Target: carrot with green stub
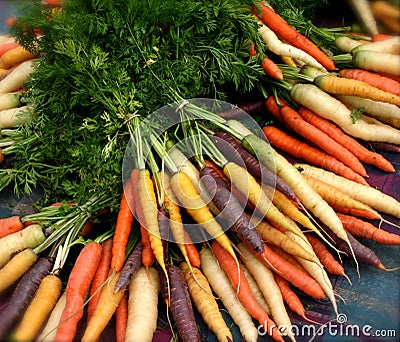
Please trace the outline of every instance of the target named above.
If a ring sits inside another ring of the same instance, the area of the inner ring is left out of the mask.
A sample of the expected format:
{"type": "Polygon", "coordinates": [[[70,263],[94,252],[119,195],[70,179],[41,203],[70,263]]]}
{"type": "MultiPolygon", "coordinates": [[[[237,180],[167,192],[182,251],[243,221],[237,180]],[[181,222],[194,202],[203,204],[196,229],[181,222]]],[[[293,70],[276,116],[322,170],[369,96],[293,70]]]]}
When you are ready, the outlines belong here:
{"type": "Polygon", "coordinates": [[[238,298],[245,307],[251,316],[259,322],[264,328],[269,336],[270,336],[277,341],[283,341],[283,337],[279,334],[277,325],[259,305],[252,294],[246,279],[242,271],[238,270],[235,264],[235,261],[215,239],[212,243],[212,250],[216,258],[227,275],[233,287],[237,292],[238,298]]]}
{"type": "MultiPolygon", "coordinates": [[[[320,116],[308,108],[303,107],[299,107],[298,112],[303,119],[326,133],[335,141],[342,144],[361,161],[375,166],[386,172],[394,172],[395,170],[391,162],[386,159],[382,155],[369,150],[363,146],[356,140],[344,132],[337,126],[330,121],[320,116]]],[[[330,170],[337,174],[342,175],[334,170],[330,170]]]]}
{"type": "Polygon", "coordinates": [[[7,235],[0,239],[0,267],[2,267],[10,260],[12,255],[15,253],[25,249],[26,248],[34,248],[40,245],[46,238],[43,231],[42,227],[38,224],[34,224],[14,233],[7,235]]]}
{"type": "Polygon", "coordinates": [[[306,161],[314,165],[316,165],[332,171],[345,177],[363,184],[368,184],[362,176],[331,155],[297,139],[287,134],[278,128],[273,126],[268,125],[263,127],[262,130],[269,142],[279,150],[286,152],[295,157],[306,161]]]}
{"type": "Polygon", "coordinates": [[[352,64],[356,67],[362,69],[368,70],[374,72],[386,74],[396,76],[396,77],[400,76],[400,55],[389,53],[380,52],[374,51],[358,51],[353,54],[352,59],[352,64]]]}
{"type": "Polygon", "coordinates": [[[204,274],[199,269],[194,267],[191,272],[186,262],[182,262],[180,266],[183,272],[187,284],[191,299],[192,299],[195,306],[201,315],[204,321],[210,329],[216,336],[218,341],[223,342],[233,341],[232,333],[225,322],[214,297],[208,281],[204,274]]]}
{"type": "Polygon", "coordinates": [[[40,330],[42,326],[55,306],[60,296],[62,288],[62,282],[60,277],[55,274],[49,274],[42,279],[35,295],[33,299],[27,308],[22,318],[13,334],[12,333],[13,340],[22,342],[34,340],[34,339],[40,330]]]}
{"type": "Polygon", "coordinates": [[[300,33],[295,28],[291,26],[269,6],[259,2],[261,12],[259,13],[258,9],[254,9],[255,14],[260,16],[263,22],[267,25],[280,37],[284,40],[296,47],[306,52],[312,56],[323,65],[326,69],[331,70],[335,70],[336,68],[331,58],[326,54],[317,46],[309,39],[300,33]]]}
{"type": "Polygon", "coordinates": [[[0,111],[3,110],[19,107],[23,105],[22,94],[23,96],[22,92],[12,92],[8,93],[0,94],[0,111]]]}
{"type": "Polygon", "coordinates": [[[19,281],[10,298],[5,309],[0,314],[0,321],[2,322],[0,326],[0,340],[4,341],[17,321],[19,321],[28,306],[31,302],[43,278],[49,274],[53,266],[53,264],[46,257],[40,257],[35,263],[23,276],[19,281]]]}
{"type": "Polygon", "coordinates": [[[372,99],[370,100],[385,102],[393,104],[400,106],[400,96],[381,90],[362,81],[347,78],[339,77],[332,75],[320,75],[315,78],[314,82],[318,87],[327,92],[331,94],[335,94],[350,95],[362,97],[372,99]]]}
{"type": "Polygon", "coordinates": [[[82,317],[83,317],[86,294],[89,290],[91,283],[101,259],[102,249],[101,245],[98,243],[93,241],[85,245],[80,252],[69,275],[66,287],[66,304],[60,319],[60,324],[57,329],[55,340],[66,341],[73,341],[76,334],[78,324],[82,317]]]}
{"type": "Polygon", "coordinates": [[[353,113],[346,105],[314,84],[296,83],[290,91],[290,95],[293,100],[299,104],[311,110],[317,114],[335,123],[344,131],[354,137],[366,141],[377,141],[400,144],[400,137],[397,129],[387,126],[368,123],[361,119],[356,120],[353,113]]]}

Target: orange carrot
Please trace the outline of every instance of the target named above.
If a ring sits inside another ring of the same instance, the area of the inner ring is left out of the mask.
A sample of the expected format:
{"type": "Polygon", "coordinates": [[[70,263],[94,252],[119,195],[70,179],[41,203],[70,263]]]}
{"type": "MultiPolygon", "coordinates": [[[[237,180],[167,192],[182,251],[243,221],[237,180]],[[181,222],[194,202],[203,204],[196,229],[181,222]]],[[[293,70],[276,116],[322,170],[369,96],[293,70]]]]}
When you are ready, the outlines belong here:
{"type": "Polygon", "coordinates": [[[342,222],[345,229],[353,235],[357,237],[366,238],[374,241],[379,243],[391,245],[400,245],[400,235],[383,230],[376,227],[372,224],[363,220],[348,215],[337,213],[338,216],[342,222]]]}
{"type": "Polygon", "coordinates": [[[134,219],[134,215],[130,208],[126,198],[125,192],[123,192],[120,203],[120,205],[116,223],[113,241],[112,253],[111,268],[118,272],[120,271],[123,265],[125,257],[126,252],[126,248],[134,219]]]}
{"type": "MultiPolygon", "coordinates": [[[[390,103],[395,105],[400,106],[400,96],[384,91],[372,86],[365,82],[353,79],[344,78],[328,74],[330,75],[321,75],[317,76],[314,80],[314,84],[318,86],[322,90],[330,94],[336,94],[358,96],[363,98],[367,98],[372,100],[390,103]]],[[[372,53],[372,51],[365,51],[369,53],[372,53]]]]}
{"type": "Polygon", "coordinates": [[[6,52],[16,47],[20,46],[21,45],[17,42],[8,42],[10,43],[1,44],[0,47],[0,57],[6,52]]]}
{"type": "Polygon", "coordinates": [[[60,341],[73,341],[75,337],[77,329],[77,326],[83,315],[83,310],[86,294],[89,291],[90,285],[94,276],[101,258],[102,248],[100,244],[96,242],[90,242],[81,250],[70,273],[66,288],[66,303],[60,320],[60,324],[57,329],[55,340],[60,341]]]}
{"type": "Polygon", "coordinates": [[[306,272],[299,269],[295,266],[276,253],[266,244],[264,244],[264,253],[262,254],[254,253],[265,265],[271,269],[279,274],[290,282],[295,286],[310,296],[317,299],[325,298],[326,296],[323,290],[319,284],[310,276],[306,272]]]}
{"type": "Polygon", "coordinates": [[[274,272],[273,275],[276,283],[281,291],[283,299],[292,311],[301,317],[307,320],[304,307],[302,303],[296,293],[291,289],[290,284],[288,281],[278,274],[274,272]]]}
{"type": "Polygon", "coordinates": [[[284,106],[280,108],[280,114],[282,118],[289,127],[309,141],[313,143],[326,152],[339,160],[349,167],[354,171],[362,176],[366,176],[367,174],[364,167],[355,155],[348,150],[342,145],[331,138],[319,128],[310,124],[303,119],[296,110],[288,106],[284,106]]]}
{"type": "Polygon", "coordinates": [[[375,214],[373,210],[362,209],[345,207],[346,206],[341,206],[331,203],[330,205],[334,210],[337,213],[347,214],[348,215],[366,219],[371,220],[376,220],[381,219],[381,217],[375,214]]]}
{"type": "Polygon", "coordinates": [[[323,131],[337,142],[343,145],[361,161],[375,166],[386,172],[394,172],[395,170],[392,164],[380,154],[369,150],[352,137],[344,132],[337,126],[328,120],[322,117],[306,107],[301,106],[298,110],[299,115],[306,121],[323,131]]]}
{"type": "Polygon", "coordinates": [[[17,215],[14,215],[9,217],[3,218],[0,219],[0,238],[16,232],[24,228],[24,224],[21,221],[21,217],[17,215]]]}
{"type": "Polygon", "coordinates": [[[283,79],[283,75],[282,71],[276,63],[269,58],[268,57],[264,57],[261,65],[265,73],[271,77],[278,80],[282,80],[283,79]]]}
{"type": "Polygon", "coordinates": [[[338,75],[345,78],[354,79],[365,82],[375,87],[384,91],[392,93],[396,95],[400,95],[400,83],[390,78],[381,75],[377,73],[361,69],[354,68],[356,69],[343,69],[339,71],[338,75]]]}
{"type": "Polygon", "coordinates": [[[8,69],[14,65],[18,64],[31,59],[35,58],[37,55],[36,53],[33,53],[27,50],[22,46],[18,46],[9,50],[2,54],[0,58],[0,67],[6,69],[8,69]]]}
{"type": "Polygon", "coordinates": [[[196,267],[200,267],[201,262],[200,255],[190,236],[186,230],[184,230],[185,247],[186,249],[189,260],[192,266],[196,267]]]}
{"type": "Polygon", "coordinates": [[[269,142],[277,148],[290,154],[291,156],[305,160],[314,165],[320,166],[346,178],[350,179],[362,184],[368,185],[364,178],[345,165],[334,157],[287,134],[274,126],[264,126],[262,130],[269,142]]]}
{"type": "Polygon", "coordinates": [[[123,342],[125,341],[125,337],[127,325],[128,317],[128,296],[127,292],[125,292],[115,312],[115,323],[116,327],[115,331],[116,335],[116,342],[123,342]]]}
{"type": "Polygon", "coordinates": [[[95,274],[93,278],[89,293],[90,299],[87,312],[88,319],[89,321],[92,316],[96,306],[103,286],[109,274],[111,261],[112,257],[112,253],[113,241],[111,237],[102,243],[102,254],[100,262],[98,266],[95,274]]]}
{"type": "Polygon", "coordinates": [[[212,250],[216,258],[228,277],[234,289],[237,290],[238,297],[241,302],[246,308],[249,314],[261,324],[269,335],[276,341],[283,341],[282,337],[278,332],[276,325],[264,310],[263,310],[254,297],[241,267],[238,270],[236,262],[232,256],[215,240],[212,242],[212,250]]]}
{"type": "MultiPolygon", "coordinates": [[[[259,5],[261,9],[261,13],[260,17],[264,24],[271,28],[280,38],[286,41],[290,44],[304,51],[313,57],[328,70],[335,70],[336,68],[331,58],[326,54],[316,45],[309,39],[300,33],[293,27],[288,24],[285,20],[270,7],[259,1],[259,5]]],[[[258,15],[258,11],[256,8],[254,11],[256,15],[258,15]]]]}
{"type": "Polygon", "coordinates": [[[305,234],[315,253],[322,264],[328,272],[332,274],[346,276],[343,266],[338,262],[332,254],[320,240],[316,237],[310,234],[305,234]]]}

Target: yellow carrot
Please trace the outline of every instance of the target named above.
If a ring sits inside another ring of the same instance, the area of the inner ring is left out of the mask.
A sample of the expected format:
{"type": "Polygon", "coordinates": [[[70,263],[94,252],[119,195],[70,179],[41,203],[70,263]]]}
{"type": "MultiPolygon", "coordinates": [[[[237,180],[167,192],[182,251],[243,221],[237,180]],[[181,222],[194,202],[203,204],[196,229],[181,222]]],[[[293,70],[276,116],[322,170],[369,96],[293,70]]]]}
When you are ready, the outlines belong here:
{"type": "Polygon", "coordinates": [[[237,188],[241,193],[245,195],[252,204],[256,207],[259,212],[272,222],[287,230],[297,231],[293,227],[291,222],[287,220],[285,215],[280,212],[268,197],[260,185],[251,174],[248,173],[246,169],[233,162],[229,162],[224,166],[223,170],[225,174],[237,188]]]}
{"type": "Polygon", "coordinates": [[[231,242],[220,225],[215,219],[205,202],[188,176],[183,172],[176,172],[171,178],[171,186],[174,193],[189,215],[199,224],[231,254],[233,258],[237,261],[237,258],[232,247],[231,242]]]}
{"type": "Polygon", "coordinates": [[[222,316],[207,279],[201,271],[197,268],[193,268],[193,273],[189,271],[188,263],[184,262],[180,266],[187,282],[190,295],[197,309],[201,315],[204,321],[210,329],[216,336],[218,341],[223,342],[233,341],[232,335],[222,316]]]}
{"type": "Polygon", "coordinates": [[[22,319],[15,331],[12,338],[16,341],[24,342],[33,340],[42,327],[58,301],[61,293],[62,285],[61,279],[57,275],[50,274],[43,278],[33,299],[26,310],[22,319]]]}
{"type": "Polygon", "coordinates": [[[0,270],[0,293],[4,292],[7,289],[17,281],[35,262],[39,258],[32,248],[26,248],[12,257],[12,259],[5,264],[0,270]]]}
{"type": "Polygon", "coordinates": [[[385,102],[400,106],[400,96],[384,91],[372,86],[365,82],[354,79],[339,77],[332,75],[321,75],[314,78],[314,83],[321,89],[331,94],[337,94],[357,96],[372,99],[370,100],[385,102]]]}

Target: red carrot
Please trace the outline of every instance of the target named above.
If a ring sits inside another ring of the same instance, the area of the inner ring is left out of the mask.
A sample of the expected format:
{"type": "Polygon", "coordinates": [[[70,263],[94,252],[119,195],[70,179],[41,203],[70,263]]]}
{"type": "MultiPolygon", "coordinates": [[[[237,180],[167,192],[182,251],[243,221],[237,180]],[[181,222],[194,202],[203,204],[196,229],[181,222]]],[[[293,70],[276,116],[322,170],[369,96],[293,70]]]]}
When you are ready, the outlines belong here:
{"type": "Polygon", "coordinates": [[[17,215],[15,215],[8,217],[4,218],[0,218],[0,238],[16,232],[24,228],[24,224],[21,221],[21,217],[17,215]]]}
{"type": "Polygon", "coordinates": [[[113,242],[111,237],[102,243],[102,252],[101,259],[98,266],[95,274],[92,281],[89,294],[90,298],[91,298],[88,305],[87,316],[88,314],[88,321],[91,318],[96,306],[103,286],[109,274],[112,256],[112,250],[113,242]]]}
{"type": "Polygon", "coordinates": [[[304,120],[296,110],[288,106],[284,106],[280,108],[280,114],[285,123],[294,131],[326,152],[342,162],[349,167],[362,176],[366,176],[367,174],[364,167],[355,155],[346,148],[340,143],[331,138],[329,135],[324,132],[322,127],[313,125],[304,120]]]}
{"type": "Polygon", "coordinates": [[[346,214],[352,216],[358,217],[370,220],[376,220],[381,219],[374,212],[364,209],[349,208],[347,207],[341,206],[331,203],[330,205],[334,210],[337,213],[346,214]]]}
{"type": "Polygon", "coordinates": [[[278,149],[287,153],[294,157],[299,158],[312,164],[331,171],[346,178],[357,182],[361,184],[368,185],[364,178],[350,168],[334,157],[320,150],[289,135],[274,126],[264,126],[262,130],[269,142],[278,149]]]}
{"type": "Polygon", "coordinates": [[[91,283],[95,274],[101,259],[102,252],[102,248],[100,244],[96,242],[91,242],[86,245],[83,248],[80,252],[70,273],[66,288],[66,304],[60,319],[60,324],[57,329],[55,340],[60,341],[73,341],[75,337],[77,329],[77,326],[83,315],[83,309],[87,292],[89,291],[91,283]]]}
{"type": "MultiPolygon", "coordinates": [[[[272,30],[282,39],[286,41],[290,44],[304,51],[313,57],[328,70],[335,70],[336,68],[332,59],[326,54],[315,44],[309,39],[296,30],[295,28],[291,26],[278,14],[269,6],[259,2],[259,5],[261,9],[261,13],[260,17],[264,24],[268,26],[272,30]]],[[[254,11],[256,15],[258,15],[258,11],[256,8],[254,11]]]]}
{"type": "Polygon", "coordinates": [[[362,69],[341,69],[338,74],[341,77],[347,78],[354,79],[365,82],[379,89],[392,93],[396,95],[400,95],[400,83],[390,78],[386,77],[374,72],[369,71],[362,69]]]}
{"type": "Polygon", "coordinates": [[[282,71],[276,63],[269,58],[268,57],[264,57],[261,65],[265,73],[274,79],[278,80],[282,80],[283,79],[283,75],[282,71]]]}
{"type": "Polygon", "coordinates": [[[394,172],[394,168],[392,164],[380,154],[370,151],[344,132],[334,124],[328,120],[320,116],[309,109],[304,107],[299,107],[298,112],[301,117],[306,121],[324,132],[337,142],[343,145],[361,161],[375,166],[387,172],[394,172]]]}
{"type": "Polygon", "coordinates": [[[128,203],[126,197],[125,192],[123,192],[121,200],[113,239],[112,256],[111,264],[111,268],[118,272],[120,271],[123,265],[125,257],[126,252],[126,248],[134,219],[134,216],[128,203]]]}
{"type": "Polygon", "coordinates": [[[352,216],[337,213],[337,214],[346,230],[356,237],[364,238],[372,240],[379,243],[393,245],[400,245],[400,235],[392,233],[376,227],[372,224],[366,221],[357,218],[352,216]]]}
{"type": "Polygon", "coordinates": [[[127,292],[125,292],[115,312],[115,321],[116,329],[115,327],[116,338],[116,342],[125,342],[125,337],[127,325],[128,317],[128,296],[127,292]]]}
{"type": "Polygon", "coordinates": [[[185,229],[184,234],[184,236],[186,252],[187,252],[189,260],[192,266],[196,267],[200,267],[201,262],[200,255],[196,247],[187,231],[185,229]]]}

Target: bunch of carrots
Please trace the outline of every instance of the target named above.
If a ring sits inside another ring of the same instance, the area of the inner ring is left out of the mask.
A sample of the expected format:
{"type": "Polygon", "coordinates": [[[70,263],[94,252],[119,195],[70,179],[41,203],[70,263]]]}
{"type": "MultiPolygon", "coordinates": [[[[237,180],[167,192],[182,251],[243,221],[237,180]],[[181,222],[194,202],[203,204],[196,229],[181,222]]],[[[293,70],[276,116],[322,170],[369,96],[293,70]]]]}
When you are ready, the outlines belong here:
{"type": "MultiPolygon", "coordinates": [[[[6,305],[0,309],[0,339],[50,341],[99,341],[111,323],[115,323],[116,341],[151,341],[156,331],[160,306],[165,305],[171,331],[183,341],[201,341],[194,312],[199,314],[219,341],[233,341],[232,333],[221,312],[221,305],[226,309],[246,341],[258,341],[260,326],[275,341],[294,340],[291,318],[294,314],[311,323],[299,294],[317,300],[328,298],[337,315],[337,302],[330,276],[347,277],[341,254],[353,260],[386,271],[396,270],[384,266],[375,252],[362,243],[362,238],[388,245],[400,245],[400,236],[381,227],[382,222],[399,229],[400,201],[369,184],[366,164],[388,174],[397,172],[395,166],[377,150],[400,153],[400,39],[394,34],[369,34],[360,39],[353,35],[337,37],[336,44],[341,53],[331,57],[288,24],[267,4],[262,2],[253,12],[269,54],[263,57],[262,67],[277,86],[276,92],[265,97],[257,108],[271,122],[255,131],[239,120],[248,113],[238,108],[222,113],[206,112],[190,101],[182,101],[172,110],[185,119],[175,127],[186,132],[184,146],[176,140],[176,130],[159,135],[156,130],[147,135],[149,127],[135,118],[130,122],[135,162],[125,178],[118,214],[112,227],[102,228],[102,208],[108,194],[96,194],[89,202],[79,206],[73,203],[54,203],[33,214],[0,218],[0,295],[8,298],[6,305]],[[147,143],[152,150],[145,156],[142,149],[147,143]],[[272,61],[281,58],[284,66],[272,61]],[[347,68],[338,68],[343,61],[347,68]],[[72,267],[65,267],[67,259],[72,267]]],[[[0,43],[0,102],[1,150],[4,156],[11,155],[13,135],[33,113],[23,105],[23,85],[40,56],[26,50],[10,37],[3,37],[0,43]]],[[[257,46],[253,46],[250,59],[258,57],[257,46]]]]}

